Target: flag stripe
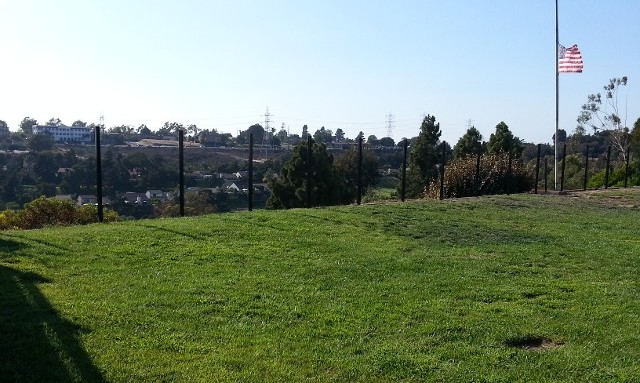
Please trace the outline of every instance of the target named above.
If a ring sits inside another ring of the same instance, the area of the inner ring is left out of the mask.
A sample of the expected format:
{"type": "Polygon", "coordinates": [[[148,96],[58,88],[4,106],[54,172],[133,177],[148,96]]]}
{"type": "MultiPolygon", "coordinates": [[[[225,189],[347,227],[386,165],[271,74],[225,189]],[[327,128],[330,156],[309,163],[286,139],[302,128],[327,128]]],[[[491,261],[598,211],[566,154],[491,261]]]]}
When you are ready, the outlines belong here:
{"type": "Polygon", "coordinates": [[[581,54],[579,49],[575,43],[572,47],[566,48],[559,44],[558,50],[559,54],[558,63],[558,73],[582,73],[583,69],[583,62],[581,54]]]}

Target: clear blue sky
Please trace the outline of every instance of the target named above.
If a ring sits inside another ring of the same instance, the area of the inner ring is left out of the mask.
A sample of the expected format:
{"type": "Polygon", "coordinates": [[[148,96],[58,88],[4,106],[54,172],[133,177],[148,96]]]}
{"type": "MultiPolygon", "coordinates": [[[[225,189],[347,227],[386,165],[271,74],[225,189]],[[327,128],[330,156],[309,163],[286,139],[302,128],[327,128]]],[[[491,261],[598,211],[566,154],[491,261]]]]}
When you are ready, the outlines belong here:
{"type": "MultiPolygon", "coordinates": [[[[454,144],[467,128],[469,119],[487,139],[500,121],[505,121],[517,137],[529,142],[550,142],[555,128],[555,1],[493,0],[410,1],[292,0],[272,1],[158,0],[0,0],[0,116],[14,131],[26,115],[45,122],[54,116],[69,124],[78,119],[97,124],[102,113],[106,126],[146,124],[155,131],[167,120],[235,134],[263,120],[267,106],[272,114],[272,125],[278,129],[284,123],[291,133],[300,133],[304,123],[313,131],[323,126],[334,131],[340,127],[352,138],[361,130],[367,135],[386,136],[386,114],[395,114],[394,139],[416,136],[424,113],[434,115],[441,126],[444,139],[454,144]]],[[[560,42],[566,46],[578,43],[586,66],[583,74],[560,74],[560,127],[572,133],[579,110],[589,93],[599,92],[610,78],[628,75],[629,83],[622,95],[628,106],[628,126],[640,117],[640,0],[560,0],[560,42]]]]}

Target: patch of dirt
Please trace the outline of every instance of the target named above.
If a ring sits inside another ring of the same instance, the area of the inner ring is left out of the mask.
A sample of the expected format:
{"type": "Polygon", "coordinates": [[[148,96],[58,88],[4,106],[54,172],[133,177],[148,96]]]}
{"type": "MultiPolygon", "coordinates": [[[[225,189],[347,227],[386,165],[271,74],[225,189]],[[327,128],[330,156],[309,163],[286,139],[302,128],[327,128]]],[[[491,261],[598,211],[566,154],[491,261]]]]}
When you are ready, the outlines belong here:
{"type": "Polygon", "coordinates": [[[636,210],[640,208],[640,187],[634,187],[636,186],[627,188],[611,187],[607,189],[597,189],[584,191],[580,190],[574,190],[559,192],[554,192],[552,191],[546,194],[553,195],[559,195],[568,197],[576,201],[588,201],[591,203],[602,206],[636,210]]]}
{"type": "Polygon", "coordinates": [[[565,344],[562,342],[557,342],[547,338],[534,336],[526,336],[524,337],[519,337],[510,339],[505,342],[506,346],[522,349],[527,351],[536,352],[544,352],[559,348],[565,344]]]}

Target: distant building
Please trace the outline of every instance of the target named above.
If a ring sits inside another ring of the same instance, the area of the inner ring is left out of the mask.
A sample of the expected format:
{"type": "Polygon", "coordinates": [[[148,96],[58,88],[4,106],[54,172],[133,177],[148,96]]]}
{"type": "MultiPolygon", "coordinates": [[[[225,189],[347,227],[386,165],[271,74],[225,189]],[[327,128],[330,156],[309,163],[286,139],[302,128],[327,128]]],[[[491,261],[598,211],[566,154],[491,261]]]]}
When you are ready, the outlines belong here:
{"type": "Polygon", "coordinates": [[[0,119],[0,136],[7,135],[11,134],[10,133],[8,126],[5,121],[1,121],[0,119]]]}
{"type": "MultiPolygon", "coordinates": [[[[98,198],[94,195],[79,195],[77,198],[77,205],[81,206],[82,205],[97,205],[98,201],[98,198]]],[[[111,201],[109,197],[103,197],[102,200],[102,205],[107,206],[111,205],[111,201]]],[[[63,199],[65,198],[56,196],[56,198],[63,199]]]]}
{"type": "Polygon", "coordinates": [[[170,194],[169,192],[165,192],[161,190],[148,190],[145,194],[146,196],[149,200],[164,201],[168,200],[170,198],[170,194]]]}
{"type": "Polygon", "coordinates": [[[33,134],[50,134],[55,142],[62,143],[60,142],[79,143],[92,143],[92,135],[93,129],[88,127],[71,127],[61,124],[56,126],[42,125],[37,125],[33,126],[33,134]]]}
{"type": "Polygon", "coordinates": [[[122,196],[123,199],[125,204],[130,204],[145,205],[149,203],[150,201],[149,197],[144,193],[132,192],[125,192],[122,196]]]}
{"type": "Polygon", "coordinates": [[[72,196],[69,194],[65,195],[57,195],[53,198],[64,201],[73,202],[72,196]]]}
{"type": "Polygon", "coordinates": [[[232,181],[234,180],[225,180],[225,181],[221,187],[220,185],[220,189],[223,191],[231,193],[236,192],[246,192],[247,188],[244,182],[245,181],[238,180],[232,181]]]}

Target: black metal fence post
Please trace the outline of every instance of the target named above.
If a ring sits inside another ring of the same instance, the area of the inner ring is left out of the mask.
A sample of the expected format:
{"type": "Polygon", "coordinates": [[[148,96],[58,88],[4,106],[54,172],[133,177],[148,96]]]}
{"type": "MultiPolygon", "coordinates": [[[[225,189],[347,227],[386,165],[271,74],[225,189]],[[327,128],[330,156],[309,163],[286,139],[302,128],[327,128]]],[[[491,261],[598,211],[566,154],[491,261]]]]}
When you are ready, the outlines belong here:
{"type": "Polygon", "coordinates": [[[362,178],[363,156],[363,137],[361,136],[359,137],[358,146],[358,173],[357,178],[358,176],[357,183],[357,204],[359,205],[361,204],[362,190],[362,178]]]}
{"type": "Polygon", "coordinates": [[[628,186],[628,173],[629,169],[630,151],[630,147],[627,147],[626,154],[625,174],[624,179],[624,187],[627,188],[628,186]]]}
{"type": "Polygon", "coordinates": [[[98,214],[98,221],[102,223],[104,218],[103,211],[103,193],[102,176],[101,155],[101,151],[100,132],[101,126],[99,125],[95,127],[95,141],[96,163],[96,190],[98,214]]]}
{"type": "Polygon", "coordinates": [[[185,214],[185,208],[184,173],[184,130],[180,129],[179,132],[179,193],[180,215],[182,218],[185,214]]]}
{"type": "Polygon", "coordinates": [[[253,133],[250,133],[249,140],[249,149],[248,180],[248,210],[251,211],[253,210],[253,155],[254,137],[253,133]]]}
{"type": "Polygon", "coordinates": [[[560,191],[563,191],[564,189],[565,168],[566,158],[566,144],[563,145],[562,159],[561,176],[560,187],[560,191]]]}
{"type": "Polygon", "coordinates": [[[475,193],[476,197],[480,195],[480,160],[481,162],[482,149],[481,144],[478,144],[478,149],[476,161],[475,185],[475,193]]]}
{"type": "Polygon", "coordinates": [[[608,148],[606,162],[605,182],[605,189],[607,189],[609,185],[610,164],[611,150],[611,145],[609,145],[608,148]]]}
{"type": "Polygon", "coordinates": [[[401,201],[403,202],[405,201],[406,185],[406,175],[407,161],[407,157],[408,141],[405,137],[404,141],[403,158],[402,176],[401,193],[401,201]]]}
{"type": "Polygon", "coordinates": [[[446,143],[447,142],[443,141],[442,146],[442,159],[440,171],[440,197],[439,195],[440,200],[444,199],[444,181],[445,173],[446,151],[446,143]]]}
{"type": "Polygon", "coordinates": [[[537,147],[537,151],[536,170],[535,183],[534,190],[534,194],[537,194],[538,192],[539,173],[540,167],[541,146],[541,145],[542,144],[538,144],[537,147]]]}
{"type": "Polygon", "coordinates": [[[587,189],[588,172],[589,160],[589,145],[586,146],[585,159],[585,169],[584,173],[583,190],[586,191],[587,189]]]}
{"type": "Polygon", "coordinates": [[[544,171],[545,175],[544,180],[544,189],[545,195],[548,191],[548,160],[547,156],[545,156],[544,161],[544,171]]]}
{"type": "Polygon", "coordinates": [[[311,208],[311,183],[312,161],[312,139],[310,135],[308,135],[307,146],[307,158],[306,181],[306,204],[307,208],[311,208]]]}
{"type": "Polygon", "coordinates": [[[508,168],[507,181],[506,190],[507,194],[510,194],[512,190],[513,186],[512,165],[512,155],[511,148],[507,151],[508,159],[508,168]]]}

